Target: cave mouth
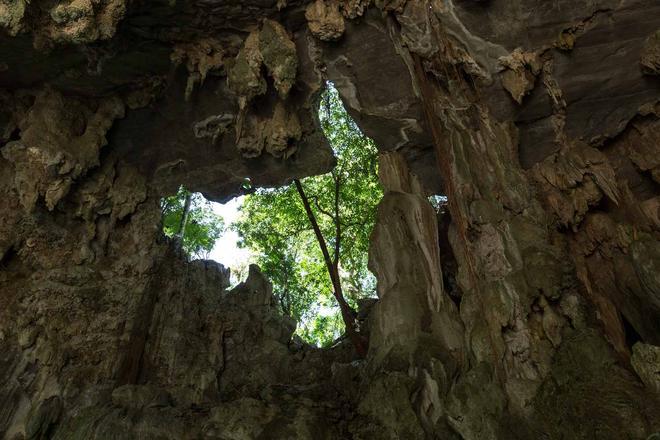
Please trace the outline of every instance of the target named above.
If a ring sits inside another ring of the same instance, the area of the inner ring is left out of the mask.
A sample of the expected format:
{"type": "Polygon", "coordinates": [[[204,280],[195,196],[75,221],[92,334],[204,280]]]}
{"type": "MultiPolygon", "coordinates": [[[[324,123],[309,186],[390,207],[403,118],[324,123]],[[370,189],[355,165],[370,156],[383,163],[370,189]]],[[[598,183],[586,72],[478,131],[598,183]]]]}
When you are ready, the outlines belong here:
{"type": "Polygon", "coordinates": [[[248,194],[235,198],[224,204],[212,202],[182,186],[175,195],[163,198],[161,202],[163,233],[191,259],[211,259],[230,269],[232,285],[236,285],[246,278],[250,264],[257,264],[273,286],[273,292],[281,312],[298,322],[296,334],[308,343],[321,347],[331,347],[343,339],[345,330],[352,325],[359,329],[358,314],[364,302],[371,303],[376,296],[376,280],[368,267],[369,239],[375,223],[377,207],[383,194],[378,177],[378,149],[373,141],[364,134],[347,112],[334,86],[328,82],[318,102],[318,121],[336,158],[336,166],[328,173],[299,179],[281,187],[249,189],[248,194]],[[347,321],[347,312],[355,318],[347,321]]]}
{"type": "MultiPolygon", "coordinates": [[[[296,334],[306,342],[321,348],[332,347],[347,336],[352,324],[358,332],[367,314],[366,309],[376,300],[376,279],[368,266],[368,253],[378,205],[384,195],[378,176],[379,150],[373,140],[366,136],[348,113],[333,84],[327,81],[325,90],[320,94],[317,108],[318,122],[336,158],[336,166],[329,173],[302,178],[278,187],[244,187],[245,194],[223,203],[207,200],[203,194],[191,192],[182,186],[175,195],[163,198],[161,202],[163,231],[191,260],[214,260],[230,270],[230,286],[235,287],[246,279],[251,264],[256,264],[273,285],[273,293],[281,313],[297,321],[296,334]],[[347,321],[346,310],[354,319],[347,321]]],[[[439,218],[448,218],[447,196],[433,193],[427,197],[439,218]]],[[[445,272],[450,277],[444,284],[452,286],[454,267],[443,263],[445,272]]],[[[455,289],[450,289],[456,304],[460,303],[460,293],[455,289]]]]}

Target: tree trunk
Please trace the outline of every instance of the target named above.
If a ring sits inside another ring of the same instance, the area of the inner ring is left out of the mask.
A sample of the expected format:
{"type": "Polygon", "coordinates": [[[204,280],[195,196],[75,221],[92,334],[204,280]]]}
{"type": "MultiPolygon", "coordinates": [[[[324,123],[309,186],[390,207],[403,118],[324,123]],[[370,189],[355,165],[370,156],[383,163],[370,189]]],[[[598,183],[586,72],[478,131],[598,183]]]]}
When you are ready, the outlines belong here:
{"type": "Polygon", "coordinates": [[[192,193],[187,192],[184,203],[183,210],[179,227],[178,231],[175,237],[179,247],[182,248],[183,244],[186,226],[188,221],[191,204],[192,193]]]}
{"type": "Polygon", "coordinates": [[[299,180],[295,178],[294,182],[320,247],[323,255],[324,259],[333,287],[333,294],[339,305],[344,323],[346,327],[346,332],[354,345],[356,350],[361,357],[366,356],[367,348],[367,341],[358,331],[355,319],[356,313],[347,302],[344,297],[341,285],[338,268],[338,249],[336,249],[335,263],[330,256],[327,245],[303,188],[299,180]]]}

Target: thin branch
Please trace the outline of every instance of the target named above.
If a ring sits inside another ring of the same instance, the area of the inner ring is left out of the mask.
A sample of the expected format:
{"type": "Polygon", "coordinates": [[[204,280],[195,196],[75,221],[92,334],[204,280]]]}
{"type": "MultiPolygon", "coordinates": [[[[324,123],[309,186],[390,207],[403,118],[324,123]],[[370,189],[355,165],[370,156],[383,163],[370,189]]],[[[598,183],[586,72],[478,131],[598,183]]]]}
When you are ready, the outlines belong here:
{"type": "Polygon", "coordinates": [[[318,196],[314,195],[310,195],[309,198],[313,200],[318,211],[322,213],[334,221],[336,219],[335,218],[332,213],[329,212],[321,208],[318,198],[318,196]]]}
{"type": "Polygon", "coordinates": [[[289,238],[298,236],[301,232],[309,231],[309,227],[302,226],[302,227],[296,229],[292,231],[290,231],[285,234],[276,234],[279,235],[282,239],[286,239],[285,240],[289,238]]]}
{"type": "Polygon", "coordinates": [[[162,202],[161,208],[161,212],[163,215],[168,212],[171,206],[171,204],[168,198],[164,198],[162,202]]]}
{"type": "Polygon", "coordinates": [[[326,90],[324,98],[325,98],[325,100],[324,105],[325,103],[326,116],[327,116],[329,120],[331,116],[331,100],[330,93],[326,90]]]}
{"type": "Polygon", "coordinates": [[[358,221],[348,223],[342,222],[342,226],[346,229],[354,227],[365,227],[369,221],[369,218],[358,221]]]}
{"type": "Polygon", "coordinates": [[[186,195],[183,210],[181,219],[178,231],[175,238],[179,241],[179,246],[183,247],[183,240],[190,212],[191,203],[192,199],[192,193],[188,192],[186,195]]]}
{"type": "Polygon", "coordinates": [[[335,228],[335,251],[333,264],[336,271],[338,268],[340,251],[341,241],[341,223],[339,215],[339,206],[340,188],[341,182],[340,177],[333,172],[332,176],[335,183],[334,206],[335,212],[334,218],[335,228]]]}

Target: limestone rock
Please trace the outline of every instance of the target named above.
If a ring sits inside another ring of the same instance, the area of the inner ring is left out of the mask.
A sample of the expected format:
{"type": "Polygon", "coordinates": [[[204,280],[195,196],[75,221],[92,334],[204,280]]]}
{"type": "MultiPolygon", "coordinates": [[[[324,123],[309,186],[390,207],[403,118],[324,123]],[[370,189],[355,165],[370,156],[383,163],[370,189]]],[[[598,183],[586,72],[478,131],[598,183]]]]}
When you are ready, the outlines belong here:
{"type": "Polygon", "coordinates": [[[310,4],[307,8],[305,14],[309,28],[313,35],[323,41],[330,41],[339,39],[343,34],[345,30],[344,18],[341,13],[337,2],[333,0],[315,0],[315,2],[310,4]]]}
{"type": "Polygon", "coordinates": [[[585,145],[577,144],[562,151],[554,158],[550,158],[538,166],[536,171],[538,179],[542,179],[549,188],[548,202],[558,216],[561,222],[566,225],[579,223],[591,206],[595,205],[605,195],[616,204],[619,199],[619,192],[616,183],[614,171],[604,155],[598,151],[585,145]],[[565,198],[562,192],[569,192],[569,199],[565,198]]]}
{"type": "Polygon", "coordinates": [[[259,49],[265,65],[273,79],[275,87],[281,99],[285,99],[294,83],[296,79],[298,58],[297,57],[295,44],[290,38],[282,25],[272,20],[265,20],[259,36],[259,49]]]}
{"type": "Polygon", "coordinates": [[[660,347],[641,343],[636,343],[633,347],[633,354],[631,360],[631,362],[635,370],[649,390],[660,394],[660,347]]]}
{"type": "Polygon", "coordinates": [[[443,288],[440,257],[436,246],[429,248],[428,243],[437,243],[437,224],[434,211],[422,195],[419,181],[409,171],[402,156],[397,153],[381,155],[379,171],[385,194],[379,205],[376,225],[372,236],[369,257],[369,267],[378,278],[377,290],[379,298],[370,315],[370,328],[369,369],[374,372],[389,369],[402,373],[381,375],[369,384],[358,411],[380,421],[379,425],[386,427],[384,431],[367,432],[372,436],[385,436],[384,438],[415,438],[421,436],[424,429],[412,414],[419,414],[429,432],[435,431],[436,424],[446,423],[444,411],[439,402],[449,386],[448,379],[466,361],[462,336],[463,326],[455,307],[443,288]],[[436,361],[428,354],[424,354],[426,345],[433,340],[444,354],[436,361]],[[415,404],[400,397],[414,392],[419,396],[415,404]],[[413,387],[413,383],[424,380],[425,386],[413,387]],[[429,375],[428,370],[434,371],[433,376],[429,375]]]}
{"type": "Polygon", "coordinates": [[[22,133],[21,139],[10,143],[2,152],[5,158],[14,164],[17,170],[15,180],[24,208],[30,212],[34,208],[39,198],[43,197],[49,210],[53,210],[55,206],[68,192],[73,182],[90,168],[98,164],[98,156],[101,148],[107,143],[106,134],[115,119],[124,116],[124,104],[117,98],[102,100],[95,109],[82,101],[67,99],[55,91],[46,91],[36,96],[34,105],[19,126],[22,133]]]}
{"type": "Polygon", "coordinates": [[[115,34],[117,26],[125,15],[127,6],[125,0],[68,0],[52,2],[47,5],[23,0],[3,0],[0,4],[0,27],[5,28],[11,36],[16,36],[20,31],[29,30],[35,33],[35,45],[40,47],[64,43],[83,44],[112,38],[115,34]]]}
{"type": "Polygon", "coordinates": [[[649,438],[660,427],[655,347],[660,346],[659,165],[660,114],[657,52],[660,6],[656,0],[579,2],[571,1],[379,0],[128,2],[121,0],[0,1],[0,419],[0,438],[221,438],[372,439],[649,438]],[[326,350],[307,345],[293,335],[296,324],[280,312],[267,279],[253,266],[247,281],[231,289],[228,270],[215,262],[185,260],[161,234],[159,200],[183,185],[219,202],[243,193],[247,178],[253,187],[277,187],[297,178],[329,172],[335,163],[317,117],[318,96],[326,80],[332,81],[359,128],[379,145],[384,194],[370,248],[370,265],[377,277],[378,295],[357,316],[371,336],[368,356],[359,360],[346,341],[326,350]],[[438,212],[428,204],[427,195],[447,196],[438,212]]]}
{"type": "Polygon", "coordinates": [[[644,73],[651,75],[660,75],[660,31],[657,31],[649,37],[643,49],[640,62],[644,73]]]}
{"type": "Polygon", "coordinates": [[[235,404],[231,405],[224,405],[219,407],[213,408],[210,418],[203,430],[206,437],[215,438],[229,438],[239,440],[256,438],[263,434],[266,427],[273,419],[275,415],[274,409],[270,408],[259,400],[246,398],[239,401],[235,404]]]}
{"type": "Polygon", "coordinates": [[[261,68],[263,60],[259,47],[259,32],[252,32],[246,39],[243,46],[234,61],[233,66],[229,69],[227,81],[229,88],[241,98],[241,107],[244,107],[253,98],[266,92],[266,82],[261,73],[261,68]]]}
{"type": "Polygon", "coordinates": [[[403,41],[410,51],[426,58],[431,58],[439,49],[437,42],[433,36],[434,32],[428,12],[428,5],[424,2],[409,1],[405,4],[405,8],[398,15],[398,20],[401,25],[401,36],[403,41]]]}
{"type": "Polygon", "coordinates": [[[370,5],[373,0],[342,0],[341,7],[343,15],[348,19],[354,19],[363,16],[365,12],[370,5]]]}
{"type": "Polygon", "coordinates": [[[300,123],[295,113],[286,110],[283,104],[279,102],[275,105],[274,113],[265,130],[265,147],[268,152],[274,156],[287,158],[295,152],[297,141],[299,141],[302,135],[300,123]]]}
{"type": "Polygon", "coordinates": [[[124,385],[117,388],[112,391],[112,401],[114,405],[130,409],[139,410],[147,408],[162,407],[171,406],[171,396],[164,390],[148,386],[128,385],[124,385]]]}
{"type": "Polygon", "coordinates": [[[402,12],[404,8],[407,4],[409,0],[375,0],[375,5],[379,8],[385,11],[402,12]]]}
{"type": "Polygon", "coordinates": [[[108,39],[114,35],[118,22],[123,18],[126,11],[126,0],[75,0],[71,2],[60,2],[50,9],[49,14],[53,23],[48,29],[51,39],[58,42],[88,43],[100,39],[108,39]]]}
{"type": "Polygon", "coordinates": [[[502,82],[503,86],[511,95],[514,100],[521,105],[523,98],[535,87],[536,76],[541,72],[541,63],[536,54],[530,53],[525,53],[518,48],[508,56],[500,58],[500,62],[506,69],[502,75],[502,82]]]}
{"type": "Polygon", "coordinates": [[[175,46],[171,56],[172,62],[176,64],[181,64],[185,62],[189,75],[186,90],[186,98],[189,98],[194,88],[197,83],[203,83],[210,71],[221,68],[224,63],[224,52],[220,43],[216,40],[210,38],[206,38],[192,43],[186,43],[175,46]]]}
{"type": "Polygon", "coordinates": [[[10,35],[16,35],[21,29],[23,20],[28,3],[27,1],[23,0],[13,1],[15,0],[3,0],[0,4],[0,26],[6,29],[10,35]]]}
{"type": "Polygon", "coordinates": [[[237,148],[243,157],[248,158],[255,158],[260,156],[264,148],[267,136],[266,129],[267,122],[252,114],[248,114],[240,123],[240,136],[238,140],[237,148]]]}

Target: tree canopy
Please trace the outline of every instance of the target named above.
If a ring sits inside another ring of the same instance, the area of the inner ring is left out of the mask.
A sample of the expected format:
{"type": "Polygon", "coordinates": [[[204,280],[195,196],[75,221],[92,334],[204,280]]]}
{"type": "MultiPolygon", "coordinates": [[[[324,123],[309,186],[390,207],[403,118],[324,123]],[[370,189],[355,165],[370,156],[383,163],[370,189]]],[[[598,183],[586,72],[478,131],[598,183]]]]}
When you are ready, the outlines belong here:
{"type": "Polygon", "coordinates": [[[163,230],[166,236],[178,239],[183,250],[192,257],[203,258],[213,249],[215,243],[221,236],[225,228],[223,218],[213,212],[210,202],[198,193],[192,193],[182,186],[175,195],[163,198],[161,203],[163,230]]]}
{"type": "Polygon", "coordinates": [[[336,263],[338,276],[347,301],[354,308],[358,299],[375,295],[375,279],[367,268],[367,255],[370,235],[374,225],[377,205],[382,195],[377,175],[377,150],[373,142],[363,134],[345,110],[336,90],[330,85],[322,96],[319,114],[321,125],[337,158],[337,165],[333,171],[324,175],[305,178],[300,182],[276,189],[259,189],[245,198],[240,218],[233,226],[241,238],[239,245],[250,248],[263,271],[270,279],[283,311],[301,322],[298,332],[306,340],[324,346],[331,344],[343,331],[341,314],[333,295],[333,284],[321,249],[301,197],[304,195],[327,246],[330,259],[336,263]]]}

